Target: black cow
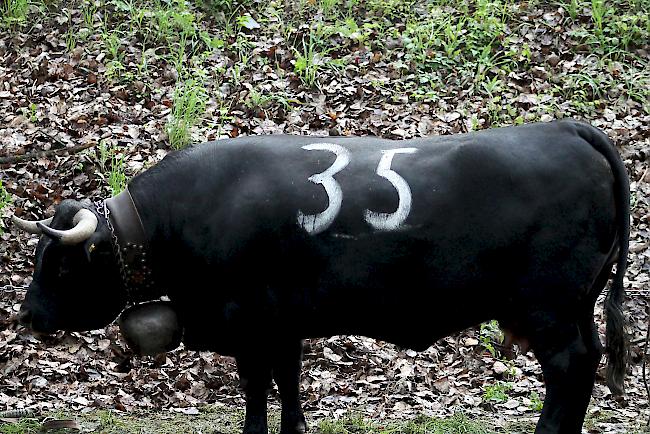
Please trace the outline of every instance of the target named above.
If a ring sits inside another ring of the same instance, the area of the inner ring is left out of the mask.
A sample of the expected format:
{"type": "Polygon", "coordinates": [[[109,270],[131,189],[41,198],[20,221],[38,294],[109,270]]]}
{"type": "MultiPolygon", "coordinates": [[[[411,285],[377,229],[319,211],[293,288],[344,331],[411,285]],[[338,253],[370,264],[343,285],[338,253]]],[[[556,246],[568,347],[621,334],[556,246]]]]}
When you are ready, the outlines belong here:
{"type": "Polygon", "coordinates": [[[267,391],[275,379],[282,401],[281,430],[283,434],[305,432],[305,421],[299,400],[302,339],[343,334],[364,335],[422,351],[441,337],[495,318],[509,335],[529,344],[542,366],[547,392],[536,433],[580,433],[602,351],[593,317],[595,301],[608,282],[614,263],[618,268],[606,301],[609,387],[616,393],[622,393],[626,350],[622,302],[629,233],[629,186],[624,167],[610,140],[599,130],[572,120],[394,142],[375,138],[260,136],[208,143],[172,153],[130,182],[127,191],[103,206],[67,200],[59,204],[53,219],[36,223],[15,219],[26,230],[43,233],[36,250],[34,277],[19,314],[21,322],[40,332],[95,329],[108,325],[129,303],[166,295],[183,329],[183,341],[187,348],[235,356],[246,400],[245,433],[267,433],[267,391]]]}

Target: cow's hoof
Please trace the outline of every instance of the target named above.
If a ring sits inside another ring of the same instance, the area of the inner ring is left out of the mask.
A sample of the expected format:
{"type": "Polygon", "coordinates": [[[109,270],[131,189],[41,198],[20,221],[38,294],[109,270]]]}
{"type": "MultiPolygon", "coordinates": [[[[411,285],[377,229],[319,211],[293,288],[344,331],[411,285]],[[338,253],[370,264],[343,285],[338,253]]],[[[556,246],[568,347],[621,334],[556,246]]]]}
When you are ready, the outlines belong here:
{"type": "Polygon", "coordinates": [[[243,434],[268,434],[268,429],[266,425],[267,424],[261,425],[262,424],[258,425],[254,424],[249,426],[245,426],[243,430],[243,434]]]}
{"type": "Polygon", "coordinates": [[[299,413],[293,412],[290,414],[283,414],[281,420],[281,425],[280,434],[304,434],[306,431],[306,422],[304,416],[301,412],[299,413]]]}
{"type": "Polygon", "coordinates": [[[268,430],[266,418],[265,414],[264,417],[247,417],[244,425],[243,434],[268,434],[268,430]]]}
{"type": "Polygon", "coordinates": [[[280,434],[305,434],[306,430],[306,424],[302,424],[294,427],[288,428],[283,427],[280,431],[280,434]]]}

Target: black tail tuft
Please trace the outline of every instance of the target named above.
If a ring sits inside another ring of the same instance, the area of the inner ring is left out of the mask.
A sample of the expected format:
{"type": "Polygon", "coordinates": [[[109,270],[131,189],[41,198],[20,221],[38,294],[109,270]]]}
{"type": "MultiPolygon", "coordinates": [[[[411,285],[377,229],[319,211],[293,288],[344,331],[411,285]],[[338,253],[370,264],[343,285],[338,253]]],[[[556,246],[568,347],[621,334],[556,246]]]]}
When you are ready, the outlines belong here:
{"type": "Polygon", "coordinates": [[[611,391],[615,395],[622,395],[624,392],[624,379],[626,371],[626,366],[628,358],[628,341],[626,331],[626,321],[622,309],[623,293],[622,289],[617,291],[613,284],[605,302],[605,308],[607,317],[606,324],[606,352],[608,356],[608,362],[606,374],[607,383],[611,391]]]}

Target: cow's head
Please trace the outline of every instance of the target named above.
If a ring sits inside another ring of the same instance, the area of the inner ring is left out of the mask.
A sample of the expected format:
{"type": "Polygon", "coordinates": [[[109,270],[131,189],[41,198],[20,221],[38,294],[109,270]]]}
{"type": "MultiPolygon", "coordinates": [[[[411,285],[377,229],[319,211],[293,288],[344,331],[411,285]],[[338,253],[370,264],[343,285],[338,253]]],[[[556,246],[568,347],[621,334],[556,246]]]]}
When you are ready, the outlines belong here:
{"type": "Polygon", "coordinates": [[[126,296],[121,283],[119,271],[111,246],[111,233],[104,218],[99,216],[92,206],[71,200],[65,200],[57,208],[53,218],[37,222],[30,222],[14,217],[14,224],[28,232],[42,234],[36,249],[34,276],[19,313],[19,321],[37,332],[52,333],[58,330],[78,331],[96,329],[108,325],[126,305],[126,296]]]}

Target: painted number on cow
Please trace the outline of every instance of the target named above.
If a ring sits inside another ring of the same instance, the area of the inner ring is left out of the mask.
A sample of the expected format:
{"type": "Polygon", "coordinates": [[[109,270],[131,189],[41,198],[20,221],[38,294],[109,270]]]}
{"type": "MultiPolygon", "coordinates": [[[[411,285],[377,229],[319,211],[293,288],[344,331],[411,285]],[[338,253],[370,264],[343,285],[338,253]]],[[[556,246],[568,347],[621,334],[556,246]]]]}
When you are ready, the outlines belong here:
{"type": "MultiPolygon", "coordinates": [[[[306,215],[299,209],[297,218],[298,224],[310,234],[317,234],[327,229],[335,220],[342,206],[343,194],[341,187],[333,177],[350,163],[350,152],[342,146],[330,143],[316,143],[301,147],[309,151],[327,151],[336,154],[336,161],[325,171],[307,178],[313,183],[322,185],[327,194],[329,203],[327,208],[322,213],[306,215]]],[[[412,200],[411,190],[407,182],[391,168],[392,161],[396,154],[412,154],[417,152],[417,148],[401,148],[381,151],[382,155],[376,171],[377,175],[386,179],[394,186],[398,193],[398,205],[396,211],[392,213],[383,213],[366,210],[364,214],[365,221],[377,230],[394,230],[400,227],[407,218],[411,210],[412,200]]]]}
{"type": "Polygon", "coordinates": [[[336,154],[336,159],[332,165],[325,171],[310,177],[309,181],[323,186],[328,196],[329,204],[327,208],[321,213],[310,215],[306,215],[299,210],[298,213],[298,224],[311,234],[317,234],[323,231],[329,227],[335,219],[341,209],[342,199],[342,189],[333,176],[345,168],[350,163],[350,154],[348,150],[341,146],[330,143],[316,143],[303,146],[303,149],[311,151],[316,150],[328,151],[336,154]]]}
{"type": "Polygon", "coordinates": [[[412,201],[412,197],[410,188],[407,182],[401,176],[391,169],[391,165],[393,158],[396,154],[412,154],[418,151],[416,148],[402,148],[382,151],[382,157],[377,168],[377,174],[391,182],[397,191],[399,200],[397,210],[392,213],[381,213],[368,210],[365,211],[365,220],[374,228],[378,230],[394,230],[400,227],[404,222],[410,213],[412,201]]]}

